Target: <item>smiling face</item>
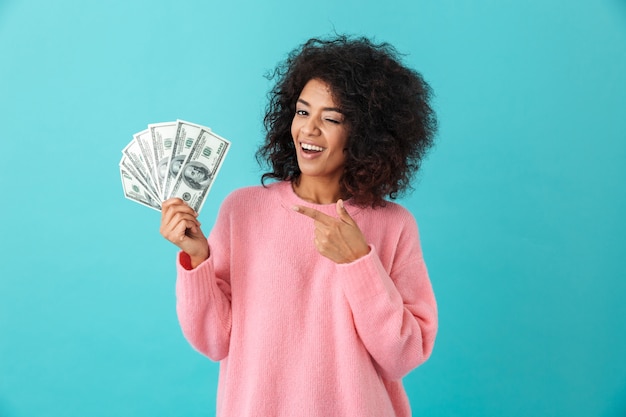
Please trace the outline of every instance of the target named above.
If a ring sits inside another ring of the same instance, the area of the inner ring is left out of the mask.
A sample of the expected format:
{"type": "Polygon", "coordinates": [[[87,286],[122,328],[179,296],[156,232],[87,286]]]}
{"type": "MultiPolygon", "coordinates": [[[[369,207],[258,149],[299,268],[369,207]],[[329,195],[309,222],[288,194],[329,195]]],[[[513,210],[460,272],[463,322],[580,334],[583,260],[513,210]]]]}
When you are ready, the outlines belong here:
{"type": "Polygon", "coordinates": [[[333,99],[330,88],[325,82],[317,79],[312,79],[305,85],[297,101],[291,127],[291,131],[297,155],[298,166],[301,172],[301,181],[315,178],[336,183],[338,185],[342,174],[345,162],[344,150],[347,143],[349,129],[338,105],[333,99]]]}

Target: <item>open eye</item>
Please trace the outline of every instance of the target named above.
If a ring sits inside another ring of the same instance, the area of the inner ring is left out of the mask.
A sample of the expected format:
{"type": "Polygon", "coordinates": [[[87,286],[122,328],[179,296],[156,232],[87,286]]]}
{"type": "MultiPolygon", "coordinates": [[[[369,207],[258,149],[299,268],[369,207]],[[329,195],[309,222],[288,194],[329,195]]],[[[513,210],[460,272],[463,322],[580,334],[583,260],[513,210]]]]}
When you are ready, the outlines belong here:
{"type": "Polygon", "coordinates": [[[300,116],[304,116],[308,115],[308,112],[305,110],[300,109],[296,109],[296,114],[300,116]]]}

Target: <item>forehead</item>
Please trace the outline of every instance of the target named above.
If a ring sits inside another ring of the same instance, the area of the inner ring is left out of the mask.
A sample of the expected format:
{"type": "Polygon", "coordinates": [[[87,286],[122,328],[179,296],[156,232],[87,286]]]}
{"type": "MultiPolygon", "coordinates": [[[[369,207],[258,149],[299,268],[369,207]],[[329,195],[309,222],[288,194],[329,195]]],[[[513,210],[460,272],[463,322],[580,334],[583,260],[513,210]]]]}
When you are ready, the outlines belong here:
{"type": "Polygon", "coordinates": [[[305,101],[309,104],[322,104],[325,106],[338,107],[338,100],[336,100],[334,94],[330,85],[319,79],[315,78],[308,81],[303,88],[299,97],[299,101],[305,101]],[[315,103],[309,102],[314,100],[315,103]]]}

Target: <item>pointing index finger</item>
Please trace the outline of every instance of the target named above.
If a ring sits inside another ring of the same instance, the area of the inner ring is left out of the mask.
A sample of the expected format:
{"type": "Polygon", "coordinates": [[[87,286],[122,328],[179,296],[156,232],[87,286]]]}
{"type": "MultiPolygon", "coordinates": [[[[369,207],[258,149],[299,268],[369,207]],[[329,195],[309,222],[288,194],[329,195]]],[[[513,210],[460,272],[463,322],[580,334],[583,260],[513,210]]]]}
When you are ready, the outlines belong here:
{"type": "Polygon", "coordinates": [[[292,207],[293,210],[309,217],[315,220],[324,223],[333,218],[315,209],[309,207],[296,205],[292,207]]]}

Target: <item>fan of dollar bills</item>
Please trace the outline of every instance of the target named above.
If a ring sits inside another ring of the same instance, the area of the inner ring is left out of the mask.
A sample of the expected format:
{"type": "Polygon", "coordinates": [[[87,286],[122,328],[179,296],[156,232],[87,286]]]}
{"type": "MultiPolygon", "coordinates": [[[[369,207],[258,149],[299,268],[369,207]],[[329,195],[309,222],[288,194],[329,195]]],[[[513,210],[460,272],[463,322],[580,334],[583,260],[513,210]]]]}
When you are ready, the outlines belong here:
{"type": "Polygon", "coordinates": [[[199,213],[229,149],[230,142],[212,132],[210,128],[181,120],[177,121],[149,124],[147,129],[133,135],[132,141],[123,149],[120,164],[120,173],[125,197],[143,205],[160,211],[162,202],[170,198],[179,197],[199,213]]]}

